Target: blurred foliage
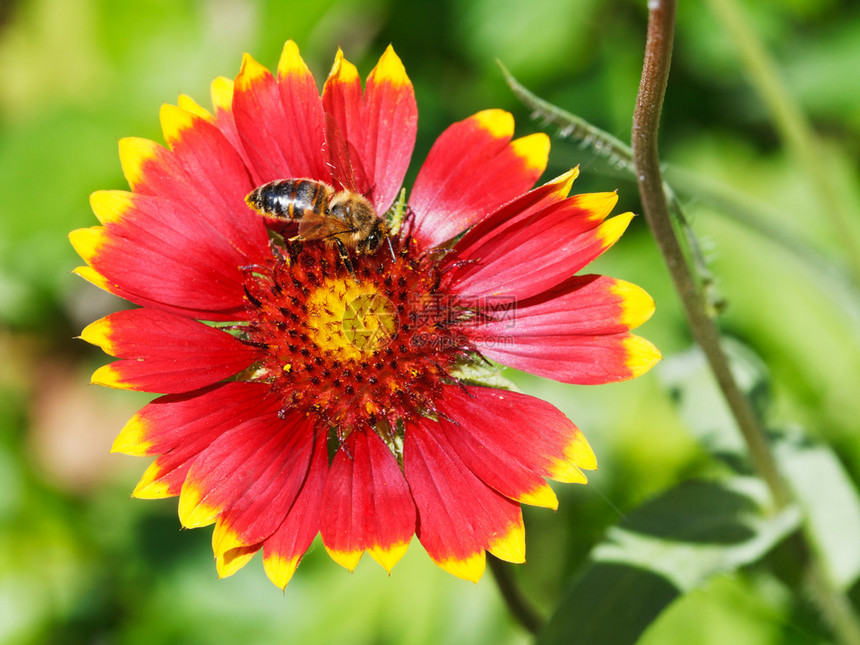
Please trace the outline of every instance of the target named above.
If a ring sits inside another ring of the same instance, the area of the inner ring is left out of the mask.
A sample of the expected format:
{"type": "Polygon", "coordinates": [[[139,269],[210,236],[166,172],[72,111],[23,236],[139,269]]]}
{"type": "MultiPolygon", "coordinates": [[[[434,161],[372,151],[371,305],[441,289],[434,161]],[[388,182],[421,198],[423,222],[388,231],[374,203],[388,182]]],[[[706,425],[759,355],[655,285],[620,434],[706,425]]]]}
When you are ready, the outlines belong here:
{"type": "MultiPolygon", "coordinates": [[[[308,556],[283,596],[268,583],[257,561],[229,580],[216,581],[207,530],[180,532],[173,501],[145,502],[126,498],[146,462],[108,454],[112,437],[145,398],[87,387],[87,374],[105,359],[73,338],[86,323],[122,305],[69,273],[79,261],[66,240],[68,230],[95,224],[86,196],[95,189],[124,187],[115,144],[123,136],[159,137],[157,109],[183,91],[206,103],[212,77],[236,74],[243,50],[273,67],[285,39],[294,38],[321,83],[339,44],[365,74],[390,41],[402,58],[416,87],[420,116],[416,160],[421,159],[443,127],[487,106],[513,110],[521,134],[539,129],[509,91],[493,61],[500,59],[529,89],[628,142],[641,61],[646,13],[645,2],[448,0],[403,3],[392,0],[140,0],[5,0],[0,9],[0,353],[0,643],[218,643],[222,642],[523,643],[529,639],[509,618],[489,575],[476,587],[456,579],[432,566],[416,541],[390,577],[367,561],[351,576],[332,564],[319,546],[308,556]]],[[[769,417],[775,427],[800,422],[826,451],[802,464],[805,488],[843,485],[843,498],[855,505],[860,466],[860,396],[860,297],[857,283],[840,278],[847,259],[814,191],[785,147],[727,36],[703,3],[682,3],[661,141],[663,159],[738,192],[760,209],[770,225],[793,233],[834,267],[829,272],[692,197],[685,201],[729,307],[722,323],[767,365],[769,417]],[[815,478],[815,469],[827,468],[829,477],[815,478]]],[[[602,465],[587,487],[559,486],[560,511],[526,508],[529,562],[515,571],[519,582],[547,616],[591,551],[633,509],[690,479],[714,476],[724,468],[692,431],[717,417],[712,383],[692,380],[680,407],[668,364],[633,382],[595,388],[568,386],[510,373],[519,388],[552,401],[586,432],[602,465]]],[[[829,0],[749,1],[744,5],[753,29],[774,57],[794,99],[821,136],[823,163],[860,234],[860,88],[855,79],[860,56],[860,5],[829,0]]],[[[758,565],[717,575],[672,605],[644,634],[642,643],[826,643],[826,632],[814,612],[798,596],[790,572],[758,565]]],[[[662,262],[641,219],[592,270],[635,281],[658,301],[657,314],[641,331],[669,357],[689,350],[689,334],[662,262]]],[[[572,142],[555,141],[547,178],[580,163],[579,191],[621,189],[620,209],[640,210],[634,184],[572,142]]]]}

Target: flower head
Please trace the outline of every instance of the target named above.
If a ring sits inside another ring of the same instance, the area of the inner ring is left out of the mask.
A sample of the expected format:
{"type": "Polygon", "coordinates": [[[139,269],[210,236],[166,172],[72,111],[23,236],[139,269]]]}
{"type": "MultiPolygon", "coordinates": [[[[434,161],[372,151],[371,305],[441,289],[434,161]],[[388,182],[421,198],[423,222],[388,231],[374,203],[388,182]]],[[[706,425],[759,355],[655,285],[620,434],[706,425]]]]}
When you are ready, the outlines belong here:
{"type": "Polygon", "coordinates": [[[586,482],[582,469],[595,469],[595,457],[578,428],[553,406],[530,396],[477,384],[466,374],[488,359],[567,383],[602,383],[631,378],[647,370],[660,356],[651,344],[629,332],[653,313],[651,297],[631,283],[577,272],[616,241],[633,216],[607,218],[617,199],[614,193],[568,196],[576,170],[530,191],[546,164],[550,142],[542,133],[513,140],[513,119],[506,111],[486,110],[449,127],[434,144],[405,203],[395,204],[414,146],[417,118],[413,88],[397,55],[389,47],[363,86],[355,68],[338,53],[320,98],[315,80],[291,41],[286,44],[275,76],[247,55],[234,82],[221,77],[212,83],[212,112],[185,96],[160,111],[166,147],[137,137],[120,141],[120,160],[131,191],[97,191],[90,200],[101,225],[72,232],[71,241],[86,262],[77,274],[140,307],[111,314],[87,327],[81,336],[119,359],[93,373],[97,384],[163,394],[131,418],[113,445],[116,452],[156,457],[133,492],[139,498],[179,497],[179,518],[186,528],[214,524],[213,547],[220,576],[231,575],[262,549],[265,572],[283,588],[317,533],[334,560],[351,570],[365,551],[390,571],[416,534],[434,562],[457,576],[476,581],[483,571],[486,551],[513,563],[525,560],[521,503],[555,508],[558,501],[546,481],[586,482]],[[356,195],[364,196],[380,218],[391,211],[405,216],[398,229],[380,224],[384,243],[362,246],[350,212],[335,210],[334,201],[356,195]],[[254,190],[278,180],[279,197],[291,215],[264,218],[245,202],[254,190]]]}

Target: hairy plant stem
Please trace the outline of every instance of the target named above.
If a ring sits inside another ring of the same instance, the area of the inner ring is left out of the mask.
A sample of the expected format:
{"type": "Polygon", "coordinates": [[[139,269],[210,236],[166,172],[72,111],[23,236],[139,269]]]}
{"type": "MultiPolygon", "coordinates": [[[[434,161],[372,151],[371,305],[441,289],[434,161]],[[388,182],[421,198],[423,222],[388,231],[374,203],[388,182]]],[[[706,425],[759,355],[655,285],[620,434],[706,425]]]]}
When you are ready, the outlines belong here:
{"type": "MultiPolygon", "coordinates": [[[[670,66],[676,9],[676,0],[648,0],[649,16],[643,70],[633,118],[632,147],[638,182],[644,213],[669,270],[680,298],[694,338],[701,347],[713,373],[746,442],[754,466],[769,488],[776,507],[781,510],[794,502],[792,493],[780,475],[775,457],[767,441],[763,427],[750,402],[740,389],[730,369],[727,357],[720,346],[720,335],[715,323],[707,314],[704,298],[698,289],[672,226],[659,161],[657,141],[659,122],[670,66]]],[[[803,537],[809,556],[807,577],[819,607],[839,640],[846,645],[857,645],[860,641],[860,626],[849,601],[832,583],[826,575],[820,559],[804,532],[803,537]]]]}
{"type": "Polygon", "coordinates": [[[513,579],[510,565],[488,554],[488,563],[496,581],[497,585],[505,603],[513,616],[524,628],[532,634],[537,634],[543,626],[544,620],[528,602],[523,595],[513,579]]]}
{"type": "Polygon", "coordinates": [[[766,441],[763,430],[749,402],[740,389],[730,371],[727,358],[720,346],[720,336],[715,324],[705,312],[704,302],[686,262],[680,245],[672,227],[665,195],[657,147],[657,131],[668,75],[673,35],[676,4],[674,0],[653,0],[649,3],[650,13],[644,66],[633,121],[632,141],[639,188],[645,216],[666,262],[682,303],[694,337],[705,353],[712,370],[750,449],[751,457],[756,468],[768,485],[778,507],[785,507],[791,500],[790,494],[778,471],[775,459],[766,441]]]}

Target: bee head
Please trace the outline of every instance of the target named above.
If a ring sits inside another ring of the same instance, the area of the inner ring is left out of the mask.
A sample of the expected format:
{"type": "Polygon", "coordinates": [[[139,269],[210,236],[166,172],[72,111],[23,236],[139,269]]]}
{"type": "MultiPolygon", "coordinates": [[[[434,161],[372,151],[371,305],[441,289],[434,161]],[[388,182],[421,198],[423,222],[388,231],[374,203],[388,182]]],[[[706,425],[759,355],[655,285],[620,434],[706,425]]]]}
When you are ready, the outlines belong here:
{"type": "Polygon", "coordinates": [[[366,236],[357,243],[356,250],[359,254],[367,255],[371,255],[376,253],[385,238],[386,234],[383,222],[379,218],[375,218],[374,225],[366,236]]]}

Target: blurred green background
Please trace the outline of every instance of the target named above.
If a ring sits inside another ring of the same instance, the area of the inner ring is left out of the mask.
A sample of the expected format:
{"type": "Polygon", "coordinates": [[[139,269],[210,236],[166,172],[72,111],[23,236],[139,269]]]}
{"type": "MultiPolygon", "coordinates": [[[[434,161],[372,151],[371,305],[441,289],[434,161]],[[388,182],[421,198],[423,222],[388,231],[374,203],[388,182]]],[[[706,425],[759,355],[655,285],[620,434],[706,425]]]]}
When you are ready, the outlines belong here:
{"type": "MultiPolygon", "coordinates": [[[[207,104],[211,78],[236,75],[243,50],[273,68],[286,38],[293,38],[321,84],[338,44],[365,76],[390,41],[415,84],[420,116],[414,171],[437,135],[450,123],[489,106],[513,111],[520,135],[541,129],[509,91],[494,61],[499,58],[529,89],[628,142],[644,41],[646,2],[629,0],[442,0],[436,3],[383,0],[268,1],[264,0],[3,0],[0,4],[0,557],[0,643],[525,643],[530,639],[508,616],[489,572],[477,586],[451,577],[432,565],[416,541],[390,577],[366,557],[352,576],[330,561],[321,547],[314,546],[283,595],[266,580],[258,557],[234,577],[218,582],[211,558],[210,530],[179,531],[175,500],[143,501],[128,498],[147,461],[108,453],[114,435],[147,397],[88,386],[89,374],[107,358],[75,337],[87,323],[124,305],[69,273],[79,262],[67,241],[68,230],[95,224],[86,199],[92,190],[125,187],[117,155],[117,139],[129,135],[159,139],[158,106],[184,92],[207,104]]],[[[779,76],[820,137],[816,163],[828,179],[829,202],[809,179],[809,159],[782,135],[724,26],[706,4],[681,2],[673,67],[664,113],[661,154],[666,161],[740,194],[756,210],[756,221],[791,236],[802,248],[792,250],[689,193],[683,199],[727,305],[723,327],[762,357],[770,369],[774,422],[799,422],[834,448],[856,483],[860,475],[860,299],[846,248],[826,212],[835,199],[858,235],[860,124],[860,4],[835,0],[751,0],[742,4],[749,26],[778,63],[779,76]]],[[[657,314],[640,331],[660,347],[668,361],[635,382],[590,388],[565,386],[521,375],[510,375],[524,390],[553,401],[585,431],[602,465],[588,487],[558,486],[560,510],[525,509],[529,563],[515,572],[528,596],[548,611],[593,544],[632,507],[683,479],[708,471],[712,464],[689,434],[666,382],[667,365],[691,343],[675,294],[642,218],[636,218],[628,233],[593,269],[641,284],[658,300],[657,314]]],[[[642,641],[651,644],[825,643],[814,615],[798,604],[792,582],[755,567],[720,577],[676,603],[647,631],[642,641]]],[[[585,147],[555,138],[546,179],[580,163],[577,192],[620,189],[620,209],[640,211],[635,184],[585,147]]],[[[712,407],[693,405],[692,415],[716,415],[712,407]]]]}

